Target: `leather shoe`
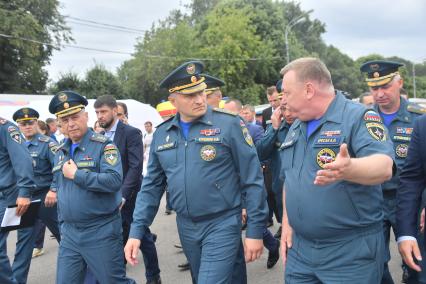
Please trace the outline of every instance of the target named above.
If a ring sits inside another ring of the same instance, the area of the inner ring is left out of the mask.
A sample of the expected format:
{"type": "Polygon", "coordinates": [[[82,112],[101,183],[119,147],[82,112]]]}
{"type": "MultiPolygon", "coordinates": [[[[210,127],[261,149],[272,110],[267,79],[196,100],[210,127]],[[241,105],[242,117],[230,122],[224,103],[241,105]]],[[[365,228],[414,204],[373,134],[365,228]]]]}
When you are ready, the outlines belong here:
{"type": "Polygon", "coordinates": [[[190,269],[190,265],[188,261],[184,263],[178,265],[178,269],[179,267],[181,271],[185,271],[190,269]]]}
{"type": "Polygon", "coordinates": [[[277,262],[279,259],[279,253],[280,243],[279,241],[276,250],[270,251],[269,252],[268,258],[267,261],[267,269],[271,269],[277,262]]]}

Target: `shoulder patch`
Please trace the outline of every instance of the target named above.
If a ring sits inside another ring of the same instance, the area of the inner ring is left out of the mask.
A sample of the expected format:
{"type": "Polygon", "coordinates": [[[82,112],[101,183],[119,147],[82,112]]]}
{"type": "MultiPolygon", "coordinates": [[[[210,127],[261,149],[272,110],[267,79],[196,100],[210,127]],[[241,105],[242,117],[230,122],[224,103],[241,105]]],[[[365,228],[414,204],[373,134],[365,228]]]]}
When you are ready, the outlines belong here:
{"type": "Polygon", "coordinates": [[[8,127],[8,130],[9,134],[13,141],[14,141],[19,144],[21,144],[23,140],[23,136],[22,135],[15,126],[12,125],[8,127]]]}
{"type": "Polygon", "coordinates": [[[165,124],[170,121],[176,116],[174,115],[170,117],[162,122],[155,127],[158,128],[162,125],[165,124]]]}
{"type": "Polygon", "coordinates": [[[50,143],[49,141],[48,147],[53,154],[56,154],[57,150],[58,152],[59,147],[56,142],[51,141],[50,143]]]}
{"type": "Polygon", "coordinates": [[[40,135],[38,138],[39,141],[44,142],[50,142],[50,137],[49,137],[45,135],[40,135]]]}
{"type": "Polygon", "coordinates": [[[407,107],[407,111],[411,112],[412,113],[421,114],[425,114],[426,112],[426,108],[421,106],[421,105],[414,103],[409,103],[407,107]]]}
{"type": "Polygon", "coordinates": [[[240,124],[244,138],[247,144],[251,147],[255,146],[254,145],[254,143],[252,137],[251,137],[247,128],[245,124],[242,120],[240,120],[240,124]]]}
{"type": "Polygon", "coordinates": [[[364,117],[363,118],[365,122],[377,122],[381,123],[382,121],[381,117],[380,116],[376,111],[372,110],[368,110],[364,113],[364,117]]]}
{"type": "Polygon", "coordinates": [[[213,108],[213,111],[223,113],[234,116],[236,116],[239,114],[236,114],[227,110],[220,108],[213,108]]]}
{"type": "Polygon", "coordinates": [[[104,149],[104,157],[107,163],[113,166],[118,162],[118,150],[115,144],[110,143],[106,145],[104,149]]]}
{"type": "Polygon", "coordinates": [[[108,138],[107,137],[101,134],[95,133],[94,133],[90,139],[92,141],[100,142],[101,143],[106,143],[104,142],[108,141],[108,138]]]}

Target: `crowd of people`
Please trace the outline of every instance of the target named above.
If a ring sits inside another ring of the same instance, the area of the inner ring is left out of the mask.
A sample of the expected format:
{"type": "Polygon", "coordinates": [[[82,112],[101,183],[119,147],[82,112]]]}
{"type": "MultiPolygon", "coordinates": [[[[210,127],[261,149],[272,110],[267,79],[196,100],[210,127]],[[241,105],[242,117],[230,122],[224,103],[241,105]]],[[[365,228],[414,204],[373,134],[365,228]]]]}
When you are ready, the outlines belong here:
{"type": "Polygon", "coordinates": [[[92,128],[88,126],[87,99],[74,91],[61,91],[49,103],[49,110],[55,117],[42,122],[36,109],[19,108],[12,117],[16,124],[0,117],[0,218],[8,205],[16,204],[16,215],[24,216],[34,200],[41,200],[35,223],[17,228],[17,245],[14,259],[11,265],[6,253],[7,228],[0,231],[0,283],[26,283],[32,257],[42,256],[46,226],[59,243],[56,283],[137,283],[126,276],[126,264],[137,265],[141,250],[145,267],[146,283],[162,283],[156,245],[157,235],[150,230],[165,192],[167,201],[166,213],[175,212],[180,244],[188,261],[179,266],[190,270],[193,283],[247,283],[246,263],[259,259],[265,247],[268,251],[267,268],[271,270],[282,256],[286,274],[278,283],[394,283],[389,270],[391,228],[396,236],[401,256],[404,283],[426,283],[422,258],[424,254],[424,215],[422,196],[426,183],[426,153],[420,149],[426,141],[426,109],[407,100],[399,70],[403,64],[387,61],[369,61],[360,66],[369,91],[361,95],[358,102],[348,99],[347,94],[334,88],[331,75],[324,63],[315,58],[300,58],[284,66],[275,86],[268,87],[264,93],[270,105],[257,119],[254,106],[230,97],[220,109],[224,81],[205,73],[203,62],[187,61],[166,76],[159,86],[169,91],[168,98],[178,113],[157,126],[146,120],[144,132],[130,125],[127,106],[110,95],[99,96],[94,103],[97,120],[92,128]],[[280,229],[273,233],[269,229],[276,221],[280,229]]]}

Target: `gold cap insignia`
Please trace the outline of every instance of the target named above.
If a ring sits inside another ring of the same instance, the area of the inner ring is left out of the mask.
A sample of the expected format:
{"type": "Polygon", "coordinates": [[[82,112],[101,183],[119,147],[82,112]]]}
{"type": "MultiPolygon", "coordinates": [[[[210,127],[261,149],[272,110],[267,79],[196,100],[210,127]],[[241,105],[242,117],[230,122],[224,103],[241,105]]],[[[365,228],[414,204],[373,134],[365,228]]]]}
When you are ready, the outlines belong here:
{"type": "Polygon", "coordinates": [[[63,103],[64,109],[68,109],[69,107],[69,103],[65,102],[64,105],[63,103]]]}
{"type": "Polygon", "coordinates": [[[22,112],[25,114],[28,114],[29,113],[29,109],[25,108],[23,110],[22,108],[22,112]]]}
{"type": "Polygon", "coordinates": [[[186,69],[187,73],[191,75],[195,73],[195,64],[191,63],[186,67],[186,69]]]}
{"type": "Polygon", "coordinates": [[[66,100],[68,99],[66,94],[65,93],[61,93],[58,95],[58,99],[62,102],[68,101],[66,100]]]}
{"type": "Polygon", "coordinates": [[[196,76],[192,76],[191,78],[191,82],[194,83],[198,80],[197,79],[196,76]]]}
{"type": "Polygon", "coordinates": [[[379,70],[379,64],[371,64],[370,67],[373,71],[379,70]]]}
{"type": "Polygon", "coordinates": [[[374,79],[375,78],[381,77],[380,76],[379,72],[374,72],[373,75],[374,79]]]}

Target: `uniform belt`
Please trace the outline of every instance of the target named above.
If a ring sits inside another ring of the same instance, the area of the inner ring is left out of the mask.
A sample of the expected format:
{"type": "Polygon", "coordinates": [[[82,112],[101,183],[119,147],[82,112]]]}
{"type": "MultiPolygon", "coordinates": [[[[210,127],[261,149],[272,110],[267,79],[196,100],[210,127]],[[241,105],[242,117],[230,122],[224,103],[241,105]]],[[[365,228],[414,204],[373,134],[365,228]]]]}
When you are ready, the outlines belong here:
{"type": "Polygon", "coordinates": [[[311,246],[314,247],[318,247],[325,246],[334,245],[341,242],[346,242],[359,237],[368,235],[381,232],[383,230],[383,226],[381,222],[378,222],[365,227],[361,227],[348,230],[348,233],[344,235],[339,235],[329,239],[313,240],[296,233],[297,237],[303,240],[311,246]]]}
{"type": "Polygon", "coordinates": [[[233,208],[228,210],[201,216],[197,217],[189,217],[180,215],[179,218],[188,219],[192,221],[193,222],[202,222],[207,220],[210,221],[216,218],[224,218],[230,216],[235,215],[239,213],[241,214],[241,207],[237,206],[239,207],[233,208]]]}
{"type": "Polygon", "coordinates": [[[116,218],[120,217],[120,212],[117,208],[113,213],[100,216],[83,221],[78,222],[76,221],[70,222],[72,221],[64,221],[64,223],[74,226],[76,228],[81,229],[91,227],[91,226],[98,225],[103,222],[107,223],[116,218]]]}

